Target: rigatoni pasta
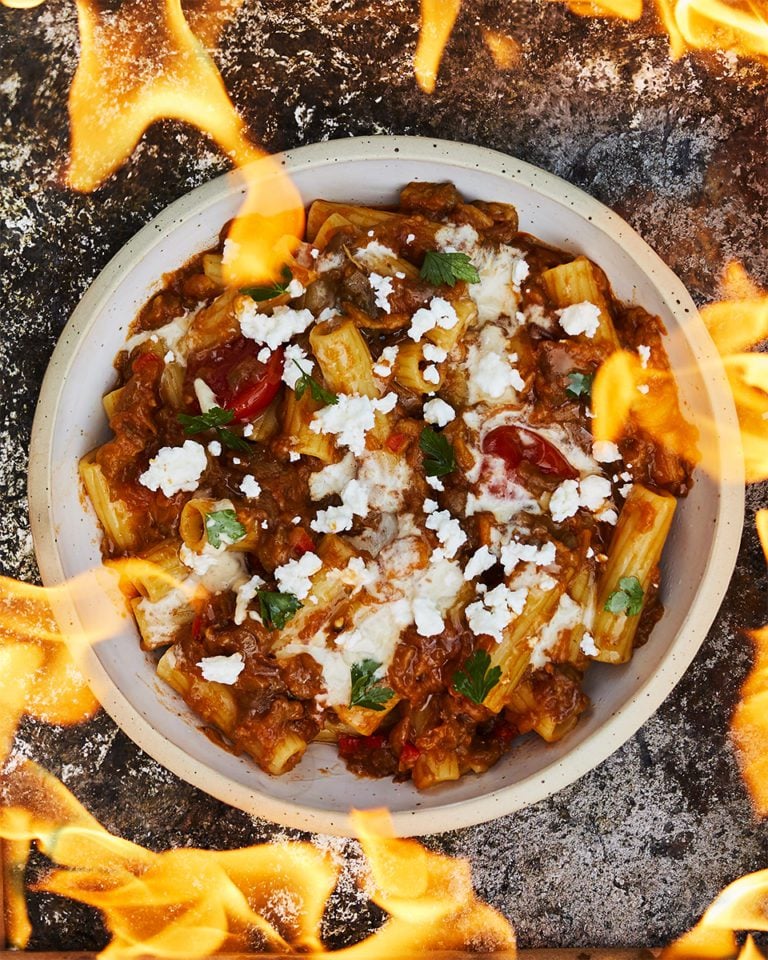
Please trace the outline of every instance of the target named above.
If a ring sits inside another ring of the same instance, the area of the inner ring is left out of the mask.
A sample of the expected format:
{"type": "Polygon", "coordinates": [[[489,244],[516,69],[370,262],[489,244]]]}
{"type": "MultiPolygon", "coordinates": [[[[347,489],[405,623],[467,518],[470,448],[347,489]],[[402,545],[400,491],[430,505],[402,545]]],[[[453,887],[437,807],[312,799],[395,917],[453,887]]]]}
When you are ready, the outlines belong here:
{"type": "Polygon", "coordinates": [[[297,765],[312,742],[327,745],[357,774],[411,779],[421,790],[487,770],[525,733],[553,743],[572,730],[589,704],[580,682],[593,660],[606,670],[627,661],[661,614],[659,563],[678,497],[687,493],[695,460],[695,437],[679,411],[669,375],[649,369],[643,397],[664,383],[664,408],[678,439],[689,437],[688,454],[663,452],[639,407],[611,442],[592,442],[591,384],[599,366],[619,348],[635,354],[635,366],[665,365],[660,323],[641,309],[617,302],[599,265],[545,245],[519,229],[515,208],[489,200],[467,203],[451,184],[412,183],[404,188],[398,208],[383,209],[319,200],[310,205],[306,239],[283,237],[278,246],[283,269],[273,281],[235,290],[223,284],[224,249],[209,250],[182,268],[144,308],[118,361],[118,382],[103,401],[114,437],[81,461],[82,480],[104,530],[104,554],[118,570],[144,646],[160,674],[228,749],[247,753],[264,771],[277,776],[297,765]]]}

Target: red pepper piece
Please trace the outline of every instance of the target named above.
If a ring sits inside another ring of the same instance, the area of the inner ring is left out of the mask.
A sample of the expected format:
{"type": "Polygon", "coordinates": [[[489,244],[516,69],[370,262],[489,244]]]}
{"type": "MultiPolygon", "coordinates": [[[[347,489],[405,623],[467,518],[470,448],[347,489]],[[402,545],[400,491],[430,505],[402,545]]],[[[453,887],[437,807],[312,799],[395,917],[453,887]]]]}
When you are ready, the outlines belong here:
{"type": "Polygon", "coordinates": [[[483,438],[482,448],[483,452],[500,458],[504,460],[510,472],[514,472],[523,460],[533,464],[543,473],[553,475],[565,479],[577,479],[579,474],[558,450],[555,446],[533,431],[520,427],[509,425],[503,425],[492,430],[483,438]]]}
{"type": "Polygon", "coordinates": [[[389,436],[385,442],[385,446],[393,453],[398,453],[402,451],[408,442],[408,435],[403,433],[394,433],[389,436]]]}
{"type": "Polygon", "coordinates": [[[412,767],[421,755],[421,751],[414,745],[406,741],[403,745],[399,757],[400,765],[406,767],[412,767]]]}
{"type": "Polygon", "coordinates": [[[289,544],[292,551],[300,556],[305,553],[314,551],[315,545],[311,537],[303,527],[295,527],[289,536],[289,544]]]}

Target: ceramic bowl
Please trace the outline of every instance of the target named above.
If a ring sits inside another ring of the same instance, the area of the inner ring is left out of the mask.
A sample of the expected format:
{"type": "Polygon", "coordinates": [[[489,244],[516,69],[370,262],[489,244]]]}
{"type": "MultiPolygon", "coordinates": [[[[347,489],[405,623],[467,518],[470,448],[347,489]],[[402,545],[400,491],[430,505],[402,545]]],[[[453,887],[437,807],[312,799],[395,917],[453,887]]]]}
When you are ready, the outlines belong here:
{"type": "MultiPolygon", "coordinates": [[[[156,677],[152,658],[140,649],[134,624],[126,614],[117,633],[88,649],[80,665],[107,712],[140,747],[180,777],[221,800],[281,824],[334,834],[349,834],[349,808],[388,807],[400,835],[434,833],[490,820],[546,798],[593,768],[624,743],[661,704],[693,658],[715,617],[735,563],[743,519],[743,481],[732,445],[737,432],[732,399],[712,343],[686,290],[660,259],[622,219],[578,189],[541,170],[503,154],[459,143],[402,137],[340,140],[299,148],[282,159],[306,202],[316,197],[373,204],[393,202],[408,180],[454,181],[465,197],[512,202],[519,211],[521,228],[554,245],[589,256],[604,268],[620,300],[639,303],[662,318],[668,330],[666,348],[676,369],[686,372],[679,385],[689,415],[702,431],[704,458],[690,496],[680,503],[664,556],[663,601],[667,611],[648,641],[624,667],[593,666],[584,683],[593,707],[568,738],[551,746],[532,736],[523,739],[490,771],[420,793],[409,783],[359,779],[347,771],[330,745],[313,745],[295,771],[275,779],[246,759],[233,756],[211,742],[181,699],[156,677]]],[[[243,195],[243,182],[237,174],[227,174],[180,198],[137,234],[106,267],[77,306],[60,339],[44,381],[34,425],[29,480],[32,530],[44,584],[53,585],[100,565],[99,531],[94,513],[81,495],[77,467],[80,457],[109,437],[100,399],[114,384],[112,363],[139,308],[161,287],[162,275],[214,243],[222,225],[236,214],[243,195]]],[[[110,593],[93,590],[63,603],[57,612],[65,627],[98,631],[110,593]]]]}

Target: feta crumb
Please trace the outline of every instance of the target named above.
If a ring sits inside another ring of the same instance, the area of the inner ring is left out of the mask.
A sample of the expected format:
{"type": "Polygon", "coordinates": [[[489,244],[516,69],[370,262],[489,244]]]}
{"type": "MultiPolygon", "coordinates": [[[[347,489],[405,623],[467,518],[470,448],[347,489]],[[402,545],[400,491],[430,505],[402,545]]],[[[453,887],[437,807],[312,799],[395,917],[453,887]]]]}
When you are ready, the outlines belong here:
{"type": "Polygon", "coordinates": [[[492,553],[486,545],[483,545],[471,556],[464,570],[463,577],[465,581],[470,581],[489,569],[496,564],[497,560],[496,556],[492,553]]]}
{"type": "Polygon", "coordinates": [[[235,465],[239,465],[242,463],[241,462],[240,458],[233,456],[232,459],[232,463],[235,465]]]}
{"type": "Polygon", "coordinates": [[[560,598],[557,608],[551,618],[542,628],[538,637],[529,641],[532,651],[530,663],[533,669],[541,669],[551,658],[551,652],[558,642],[564,630],[571,630],[581,622],[582,608],[565,592],[560,598]]]}
{"type": "Polygon", "coordinates": [[[262,363],[267,363],[271,356],[272,352],[269,347],[262,347],[257,354],[257,360],[262,363]]]}
{"type": "Polygon", "coordinates": [[[296,310],[286,305],[279,306],[274,309],[271,316],[258,311],[258,304],[249,298],[242,297],[237,303],[236,314],[243,336],[265,345],[273,350],[282,344],[290,341],[293,336],[305,332],[314,322],[314,315],[307,309],[296,310]]]}
{"type": "Polygon", "coordinates": [[[335,434],[337,444],[345,446],[359,457],[365,449],[365,434],[375,425],[375,413],[378,411],[386,413],[391,411],[397,403],[397,394],[389,393],[379,399],[372,399],[362,395],[339,394],[337,404],[324,407],[315,413],[309,428],[316,433],[335,434]]]}
{"type": "Polygon", "coordinates": [[[554,522],[560,522],[576,514],[579,506],[579,494],[577,480],[564,480],[556,489],[551,496],[549,507],[554,522]]]}
{"type": "Polygon", "coordinates": [[[440,375],[437,367],[433,364],[429,364],[424,370],[422,374],[423,378],[426,382],[431,383],[436,385],[440,383],[440,375]]]}
{"type": "Polygon", "coordinates": [[[341,582],[351,587],[353,594],[361,589],[371,586],[377,580],[377,573],[367,567],[362,557],[351,557],[348,562],[347,567],[339,572],[339,578],[341,582]]]}
{"type": "Polygon", "coordinates": [[[639,345],[637,348],[637,352],[640,357],[641,363],[641,368],[646,369],[650,360],[650,356],[651,352],[650,347],[646,345],[639,345]]]}
{"type": "Polygon", "coordinates": [[[239,586],[236,593],[236,605],[233,619],[236,625],[241,625],[245,620],[249,603],[254,599],[258,593],[265,585],[265,582],[259,575],[255,575],[239,586]]]}
{"type": "Polygon", "coordinates": [[[504,568],[505,574],[509,575],[520,562],[531,563],[538,567],[548,566],[554,563],[556,558],[556,548],[554,542],[548,542],[539,547],[533,544],[524,544],[514,539],[502,546],[500,553],[500,558],[504,568]]]}
{"type": "Polygon", "coordinates": [[[311,577],[322,568],[322,560],[315,553],[306,552],[297,560],[291,560],[275,569],[274,574],[280,592],[293,594],[300,600],[305,599],[311,590],[311,577]]]}
{"type": "Polygon", "coordinates": [[[586,656],[597,656],[600,652],[595,643],[593,637],[589,632],[585,632],[580,642],[580,651],[586,656]]]}
{"type": "Polygon", "coordinates": [[[218,402],[215,394],[205,381],[200,378],[196,378],[193,383],[193,388],[202,413],[206,414],[213,408],[218,406],[218,402]]]}
{"type": "Polygon", "coordinates": [[[399,350],[399,346],[395,345],[386,347],[382,350],[381,354],[373,368],[373,372],[378,376],[382,378],[388,378],[392,373],[392,369],[399,350]]]}
{"type": "Polygon", "coordinates": [[[217,440],[211,440],[207,445],[207,450],[212,456],[217,457],[221,454],[222,450],[221,443],[217,440]]]}
{"type": "MultiPolygon", "coordinates": [[[[518,370],[511,365],[517,360],[517,355],[508,351],[507,338],[498,326],[488,323],[481,330],[478,342],[470,346],[466,362],[470,404],[475,404],[493,399],[498,400],[508,393],[511,387],[514,391],[524,390],[525,384],[518,370]]],[[[515,399],[515,394],[509,399],[515,399]]]]}
{"type": "Polygon", "coordinates": [[[414,242],[416,238],[414,233],[409,233],[406,238],[406,241],[405,239],[406,244],[410,244],[414,242]]]}
{"type": "Polygon", "coordinates": [[[632,491],[633,483],[626,483],[619,488],[619,492],[622,497],[626,499],[632,491]]]}
{"type": "Polygon", "coordinates": [[[295,451],[289,451],[289,462],[298,462],[301,458],[301,454],[295,451]]]}
{"type": "Polygon", "coordinates": [[[375,302],[376,306],[387,314],[391,313],[391,306],[387,297],[393,293],[393,281],[391,277],[385,277],[373,271],[369,276],[369,283],[375,294],[375,302]]]}
{"type": "Polygon", "coordinates": [[[244,660],[241,653],[237,652],[229,656],[214,656],[204,658],[196,664],[200,668],[203,678],[207,681],[230,685],[234,684],[244,668],[244,660]]]}
{"type": "Polygon", "coordinates": [[[416,596],[412,603],[412,609],[417,632],[420,636],[427,637],[436,636],[444,631],[445,624],[433,598],[416,596]]]}
{"type": "Polygon", "coordinates": [[[317,532],[336,533],[351,529],[354,515],[365,517],[369,510],[368,492],[365,486],[355,479],[351,479],[346,484],[340,494],[342,501],[341,506],[331,506],[323,510],[318,511],[316,518],[310,522],[310,528],[317,532]]]}
{"type": "Polygon", "coordinates": [[[238,488],[244,493],[246,497],[253,498],[259,497],[262,491],[260,485],[252,474],[246,474],[243,478],[238,488]]]}
{"type": "Polygon", "coordinates": [[[295,390],[297,381],[305,374],[311,375],[315,365],[314,361],[307,354],[302,347],[297,344],[289,344],[285,349],[285,359],[282,380],[290,389],[295,390]]]}
{"type": "Polygon", "coordinates": [[[641,384],[637,386],[638,393],[639,392],[644,395],[649,393],[649,389],[650,389],[648,384],[641,384]]]}
{"type": "Polygon", "coordinates": [[[452,329],[458,322],[458,316],[452,304],[448,301],[441,297],[433,297],[428,307],[422,307],[413,314],[408,332],[408,336],[416,342],[420,341],[424,334],[436,327],[443,329],[452,329]]]}
{"type": "Polygon", "coordinates": [[[454,408],[446,402],[439,398],[434,398],[426,402],[423,407],[423,417],[426,422],[434,424],[442,428],[455,419],[456,414],[454,408]]]}
{"type": "Polygon", "coordinates": [[[584,301],[555,311],[559,319],[560,326],[568,335],[575,336],[583,334],[588,338],[593,338],[599,327],[600,311],[598,307],[591,303],[584,301]]]}
{"type": "Polygon", "coordinates": [[[618,520],[618,514],[614,508],[607,506],[596,514],[598,520],[614,526],[618,520]]]}
{"type": "Polygon", "coordinates": [[[445,361],[448,355],[446,350],[432,343],[427,342],[423,345],[422,352],[424,359],[429,362],[438,363],[445,361]]]}
{"type": "Polygon", "coordinates": [[[467,606],[465,612],[470,629],[475,636],[490,636],[499,643],[503,638],[503,632],[515,615],[519,615],[523,610],[528,593],[526,588],[511,590],[502,583],[492,590],[484,592],[481,599],[467,606]]]}
{"type": "Polygon", "coordinates": [[[616,443],[609,441],[597,441],[592,444],[592,453],[595,460],[600,463],[610,463],[621,460],[621,454],[616,443]]]}
{"type": "Polygon", "coordinates": [[[448,224],[437,230],[435,236],[435,243],[439,250],[446,252],[463,252],[470,254],[474,249],[479,240],[479,236],[475,228],[468,224],[457,225],[453,224],[448,224]]]}
{"type": "Polygon", "coordinates": [[[444,483],[441,481],[439,477],[427,475],[425,478],[428,485],[433,489],[437,491],[444,491],[445,489],[444,483]]]}
{"type": "Polygon", "coordinates": [[[175,361],[175,355],[172,350],[168,350],[164,356],[163,359],[166,364],[171,363],[175,361]]]}
{"type": "Polygon", "coordinates": [[[607,478],[596,475],[589,475],[581,480],[579,484],[579,505],[592,511],[598,510],[611,495],[611,487],[610,482],[607,478]]]}
{"type": "Polygon", "coordinates": [[[249,437],[253,435],[254,431],[254,427],[252,423],[247,423],[243,429],[243,437],[249,437]]]}
{"type": "Polygon", "coordinates": [[[439,505],[436,500],[429,499],[425,499],[423,505],[423,509],[425,513],[429,514],[434,512],[438,509],[439,505]]]}
{"type": "Polygon", "coordinates": [[[286,291],[291,298],[294,299],[299,297],[306,291],[303,285],[297,278],[292,278],[287,287],[286,291]]]}
{"type": "Polygon", "coordinates": [[[467,539],[467,535],[461,527],[458,520],[452,517],[448,510],[430,512],[426,520],[426,527],[434,531],[443,548],[446,558],[451,559],[467,539]]]}
{"type": "Polygon", "coordinates": [[[149,463],[148,469],[139,476],[139,482],[151,491],[161,489],[166,498],[182,491],[194,491],[208,463],[204,446],[193,440],[186,440],[181,447],[162,447],[149,463]]]}
{"type": "Polygon", "coordinates": [[[512,280],[514,285],[519,288],[525,280],[529,276],[530,270],[528,263],[522,258],[520,258],[515,261],[512,271],[512,280]]]}
{"type": "Polygon", "coordinates": [[[527,276],[527,267],[521,251],[508,245],[502,245],[498,247],[480,247],[473,253],[473,262],[478,270],[479,282],[469,285],[469,294],[477,307],[479,325],[496,322],[503,316],[513,318],[517,311],[518,304],[519,282],[527,276]]]}
{"type": "Polygon", "coordinates": [[[356,468],[354,455],[350,451],[338,463],[332,463],[309,476],[309,489],[311,498],[316,501],[334,494],[340,495],[347,483],[354,477],[356,468]]]}

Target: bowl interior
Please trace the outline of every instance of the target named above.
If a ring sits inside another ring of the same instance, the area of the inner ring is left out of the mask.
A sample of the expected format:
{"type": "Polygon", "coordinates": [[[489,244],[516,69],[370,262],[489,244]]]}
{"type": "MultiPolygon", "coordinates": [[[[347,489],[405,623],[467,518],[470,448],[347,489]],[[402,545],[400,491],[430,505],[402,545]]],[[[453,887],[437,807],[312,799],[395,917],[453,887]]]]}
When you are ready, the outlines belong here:
{"type": "MultiPolygon", "coordinates": [[[[722,483],[722,452],[713,424],[733,425],[733,410],[710,344],[688,295],[665,266],[621,219],[571,186],[506,156],[460,145],[392,138],[385,141],[349,141],[298,150],[286,160],[306,202],[316,197],[375,204],[395,201],[399,188],[410,180],[453,180],[466,197],[515,203],[522,227],[546,241],[591,257],[605,269],[619,297],[661,315],[668,329],[667,349],[676,368],[685,372],[679,385],[687,411],[704,433],[704,461],[690,496],[680,503],[664,558],[663,600],[667,611],[648,642],[625,667],[593,666],[584,684],[593,704],[591,712],[563,742],[549,746],[533,736],[520,741],[506,758],[487,773],[419,794],[411,785],[359,779],[348,773],[329,746],[314,745],[297,769],[278,779],[211,744],[181,699],[156,678],[153,658],[140,650],[133,622],[126,615],[121,631],[94,646],[81,664],[106,709],[142,747],[177,774],[223,800],[285,824],[347,834],[349,808],[389,807],[399,833],[429,833],[490,819],[552,793],[604,759],[636,730],[670,691],[702,641],[715,614],[735,560],[743,510],[738,475],[722,483]]],[[[222,224],[236,214],[242,195],[241,183],[230,174],[178,201],[126,246],[89,291],[64,332],[47,376],[35,425],[30,478],[33,529],[42,573],[48,585],[99,566],[99,532],[94,514],[81,495],[77,470],[78,458],[108,437],[100,398],[114,385],[112,362],[138,309],[161,285],[161,276],[214,242],[222,224]]],[[[72,601],[60,615],[95,630],[104,613],[104,597],[97,591],[72,601]]]]}

